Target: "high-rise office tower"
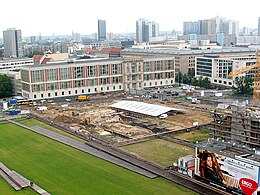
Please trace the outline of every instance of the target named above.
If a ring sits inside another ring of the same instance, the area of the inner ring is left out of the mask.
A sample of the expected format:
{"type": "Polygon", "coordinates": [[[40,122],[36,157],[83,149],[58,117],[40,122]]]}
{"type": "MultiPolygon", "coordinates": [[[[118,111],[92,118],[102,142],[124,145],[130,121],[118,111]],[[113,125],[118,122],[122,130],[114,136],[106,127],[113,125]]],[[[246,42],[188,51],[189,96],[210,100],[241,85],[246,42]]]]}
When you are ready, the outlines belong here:
{"type": "Polygon", "coordinates": [[[98,20],[98,41],[102,41],[106,40],[106,21],[104,20],[98,20]]]}
{"type": "Polygon", "coordinates": [[[258,19],[258,36],[260,36],[260,16],[258,19]]]}
{"type": "Polygon", "coordinates": [[[152,22],[152,37],[157,37],[159,34],[159,24],[154,22],[152,22]]]}
{"type": "Polygon", "coordinates": [[[139,42],[149,42],[150,38],[153,37],[157,37],[159,34],[159,24],[157,23],[148,21],[144,19],[140,19],[136,21],[136,41],[139,42]]]}
{"type": "Polygon", "coordinates": [[[196,21],[187,21],[189,22],[184,22],[183,25],[183,33],[184,35],[195,34],[199,34],[199,23],[196,21]]]}
{"type": "Polygon", "coordinates": [[[23,56],[22,41],[22,37],[21,30],[17,30],[14,28],[10,28],[5,31],[3,31],[4,49],[4,57],[9,58],[9,57],[13,57],[18,58],[23,56]]]}

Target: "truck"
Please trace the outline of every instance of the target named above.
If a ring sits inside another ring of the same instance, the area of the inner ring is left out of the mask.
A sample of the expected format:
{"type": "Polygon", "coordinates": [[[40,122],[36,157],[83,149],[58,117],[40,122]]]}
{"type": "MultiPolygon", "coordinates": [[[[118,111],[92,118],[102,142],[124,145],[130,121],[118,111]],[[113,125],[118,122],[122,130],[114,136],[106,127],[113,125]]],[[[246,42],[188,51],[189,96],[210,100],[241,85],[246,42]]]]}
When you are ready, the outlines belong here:
{"type": "Polygon", "coordinates": [[[89,101],[90,99],[90,97],[85,95],[80,95],[82,96],[77,96],[77,101],[89,101]]]}

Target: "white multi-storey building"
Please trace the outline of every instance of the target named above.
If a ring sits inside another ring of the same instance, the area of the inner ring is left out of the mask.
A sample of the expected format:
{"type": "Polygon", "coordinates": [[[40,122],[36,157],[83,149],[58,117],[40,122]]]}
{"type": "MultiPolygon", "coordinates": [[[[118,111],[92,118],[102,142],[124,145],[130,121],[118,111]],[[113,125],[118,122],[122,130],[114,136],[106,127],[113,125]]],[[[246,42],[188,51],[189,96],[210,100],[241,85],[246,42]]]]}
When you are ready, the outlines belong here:
{"type": "Polygon", "coordinates": [[[137,58],[121,59],[123,58],[110,59],[80,60],[76,61],[49,63],[45,65],[38,65],[25,67],[21,68],[22,95],[29,98],[34,99],[50,98],[70,96],[74,96],[82,94],[93,94],[103,92],[129,91],[133,89],[135,90],[139,90],[150,87],[158,87],[160,86],[174,84],[175,76],[174,57],[148,57],[146,58],[137,58]]]}
{"type": "Polygon", "coordinates": [[[0,71],[16,71],[21,70],[19,69],[23,66],[34,65],[34,62],[32,58],[24,58],[22,59],[8,59],[0,60],[0,71]]]}
{"type": "MultiPolygon", "coordinates": [[[[230,77],[228,76],[230,72],[233,72],[242,68],[244,68],[253,64],[257,61],[256,60],[255,56],[244,56],[238,57],[240,56],[226,57],[221,57],[218,55],[206,55],[202,57],[196,57],[195,60],[195,76],[198,77],[202,76],[203,77],[208,77],[212,84],[227,87],[232,87],[234,84],[235,77],[230,77]]],[[[254,71],[249,71],[236,76],[248,76],[253,77],[254,71]]]]}

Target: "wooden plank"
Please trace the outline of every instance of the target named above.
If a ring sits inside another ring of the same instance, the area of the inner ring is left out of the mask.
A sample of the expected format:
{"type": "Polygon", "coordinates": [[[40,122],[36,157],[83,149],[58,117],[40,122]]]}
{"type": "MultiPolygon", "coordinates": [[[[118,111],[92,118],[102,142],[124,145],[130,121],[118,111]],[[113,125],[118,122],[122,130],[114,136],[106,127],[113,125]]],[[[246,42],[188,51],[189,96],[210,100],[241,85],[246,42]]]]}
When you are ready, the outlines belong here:
{"type": "Polygon", "coordinates": [[[9,178],[7,174],[5,174],[5,172],[1,170],[0,171],[0,176],[4,179],[5,179],[6,182],[10,185],[16,190],[21,190],[21,187],[20,187],[9,178]]]}
{"type": "Polygon", "coordinates": [[[19,184],[17,185],[19,185],[23,188],[28,187],[26,186],[30,186],[25,182],[13,171],[10,175],[10,178],[11,176],[13,180],[17,183],[19,184]]]}

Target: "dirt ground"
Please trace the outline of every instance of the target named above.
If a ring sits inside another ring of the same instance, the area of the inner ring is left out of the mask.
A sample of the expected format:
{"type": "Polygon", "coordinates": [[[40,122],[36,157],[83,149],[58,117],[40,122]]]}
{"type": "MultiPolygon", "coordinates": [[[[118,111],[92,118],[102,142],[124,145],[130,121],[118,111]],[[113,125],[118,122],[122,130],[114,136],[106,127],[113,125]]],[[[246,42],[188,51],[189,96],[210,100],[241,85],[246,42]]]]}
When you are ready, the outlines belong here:
{"type": "MultiPolygon", "coordinates": [[[[106,103],[88,103],[90,102],[55,104],[46,103],[47,110],[39,110],[39,106],[35,107],[29,107],[30,110],[35,114],[48,120],[61,125],[65,125],[69,127],[74,131],[78,131],[88,133],[101,135],[111,137],[116,136],[118,137],[118,141],[124,139],[141,138],[139,137],[150,135],[154,133],[147,129],[140,127],[131,125],[128,121],[123,120],[120,116],[121,113],[118,113],[114,110],[109,106],[118,101],[113,101],[106,103]]],[[[167,126],[168,129],[173,130],[177,130],[192,127],[194,122],[198,122],[199,125],[206,124],[212,121],[212,119],[209,112],[204,112],[194,107],[184,107],[183,104],[188,102],[182,101],[182,105],[179,104],[180,102],[166,101],[160,101],[151,99],[147,99],[146,102],[149,103],[160,104],[164,106],[167,106],[180,109],[183,111],[183,114],[178,114],[170,116],[165,119],[160,119],[148,118],[152,123],[156,123],[161,126],[167,126]]],[[[205,105],[199,105],[205,108],[205,105]]],[[[138,101],[144,101],[139,99],[138,101]]]]}

